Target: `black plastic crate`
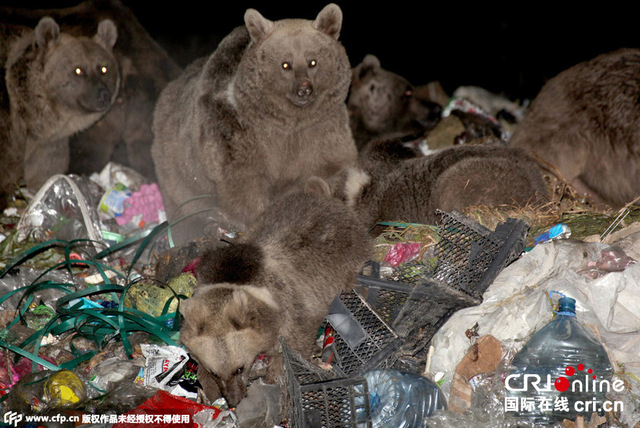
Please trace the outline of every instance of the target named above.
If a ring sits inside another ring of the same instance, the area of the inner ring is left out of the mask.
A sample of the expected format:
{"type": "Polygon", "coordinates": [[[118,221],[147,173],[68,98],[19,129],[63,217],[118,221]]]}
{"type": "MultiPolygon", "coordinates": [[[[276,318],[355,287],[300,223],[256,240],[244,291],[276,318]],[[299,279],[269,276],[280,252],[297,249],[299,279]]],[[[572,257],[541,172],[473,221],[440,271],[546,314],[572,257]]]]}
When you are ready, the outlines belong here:
{"type": "Polygon", "coordinates": [[[367,381],[361,377],[345,378],[336,370],[325,370],[307,361],[294,351],[288,348],[281,339],[285,372],[285,376],[288,398],[290,426],[294,428],[303,427],[324,427],[328,428],[349,427],[372,427],[367,381]]]}
{"type": "Polygon", "coordinates": [[[402,344],[402,340],[394,331],[361,297],[356,291],[342,293],[331,305],[330,314],[327,318],[327,322],[335,332],[333,345],[335,365],[334,369],[344,376],[352,376],[361,375],[370,370],[381,368],[392,368],[396,358],[396,352],[402,344]],[[352,333],[357,330],[358,340],[350,340],[344,329],[331,322],[331,313],[342,313],[349,317],[352,326],[348,328],[352,333]]]}
{"type": "Polygon", "coordinates": [[[391,327],[395,334],[401,338],[401,345],[396,346],[396,350],[402,348],[404,355],[414,355],[424,348],[439,329],[457,310],[480,304],[479,300],[456,289],[445,285],[435,280],[425,280],[417,284],[413,285],[359,276],[357,291],[377,312],[379,303],[383,303],[381,308],[391,315],[391,327]],[[396,303],[398,307],[392,308],[390,302],[396,303]]]}
{"type": "Polygon", "coordinates": [[[529,228],[525,221],[509,218],[503,223],[499,224],[493,232],[463,215],[457,212],[447,213],[439,212],[442,219],[438,228],[440,240],[436,246],[437,265],[434,274],[434,278],[481,300],[483,294],[499,273],[506,265],[518,258],[525,248],[526,235],[529,228]]]}
{"type": "Polygon", "coordinates": [[[391,281],[360,275],[355,289],[357,294],[402,340],[401,349],[396,352],[396,358],[400,355],[424,356],[428,343],[443,324],[458,310],[480,304],[484,292],[503,268],[518,257],[524,249],[528,225],[521,220],[509,219],[497,226],[495,233],[457,212],[449,213],[440,212],[441,220],[438,230],[440,241],[436,244],[435,253],[437,261],[436,266],[430,276],[424,276],[414,283],[391,281]]]}

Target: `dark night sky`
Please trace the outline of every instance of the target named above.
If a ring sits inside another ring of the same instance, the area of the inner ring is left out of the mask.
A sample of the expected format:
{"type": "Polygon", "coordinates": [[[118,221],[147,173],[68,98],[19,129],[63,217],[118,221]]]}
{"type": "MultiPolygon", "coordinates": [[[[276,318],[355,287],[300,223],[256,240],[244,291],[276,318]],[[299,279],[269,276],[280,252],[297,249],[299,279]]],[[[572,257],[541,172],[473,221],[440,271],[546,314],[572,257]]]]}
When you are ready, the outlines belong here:
{"type": "MultiPolygon", "coordinates": [[[[475,85],[516,98],[532,98],[547,79],[573,64],[621,47],[640,47],[637,18],[634,13],[612,4],[608,9],[598,8],[554,7],[535,2],[511,2],[504,5],[488,6],[490,2],[409,2],[405,1],[381,2],[381,6],[374,6],[372,2],[338,1],[344,15],[341,39],[354,66],[368,53],[378,55],[384,68],[404,76],[417,86],[438,79],[449,93],[461,85],[475,85]]],[[[269,19],[296,18],[313,19],[328,1],[309,0],[292,2],[234,0],[226,2],[196,2],[192,0],[175,1],[164,7],[158,2],[122,0],[131,8],[148,31],[182,65],[213,50],[220,39],[236,26],[243,24],[243,13],[249,7],[255,8],[269,19]]],[[[57,1],[11,0],[22,7],[41,6],[52,7],[73,5],[74,1],[57,1]]],[[[8,0],[0,0],[0,4],[9,4],[8,0]]]]}

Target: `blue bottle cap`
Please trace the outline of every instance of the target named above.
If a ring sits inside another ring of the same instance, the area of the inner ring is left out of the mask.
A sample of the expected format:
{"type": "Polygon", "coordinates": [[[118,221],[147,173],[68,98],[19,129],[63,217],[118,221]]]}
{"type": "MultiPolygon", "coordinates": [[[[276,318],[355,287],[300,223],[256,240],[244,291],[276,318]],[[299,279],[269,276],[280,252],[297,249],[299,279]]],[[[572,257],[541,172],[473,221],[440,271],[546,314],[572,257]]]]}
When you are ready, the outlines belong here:
{"type": "Polygon", "coordinates": [[[572,298],[568,297],[561,297],[559,300],[559,304],[558,315],[575,315],[575,308],[576,300],[572,298]]]}

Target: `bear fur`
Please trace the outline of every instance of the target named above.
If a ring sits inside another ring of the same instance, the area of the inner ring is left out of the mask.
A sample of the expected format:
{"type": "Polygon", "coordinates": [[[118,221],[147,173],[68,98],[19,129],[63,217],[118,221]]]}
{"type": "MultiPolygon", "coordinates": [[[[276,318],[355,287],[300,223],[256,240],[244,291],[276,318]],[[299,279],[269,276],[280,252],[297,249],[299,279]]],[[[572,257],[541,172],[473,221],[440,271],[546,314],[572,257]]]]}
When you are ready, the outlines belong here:
{"type": "Polygon", "coordinates": [[[119,0],[88,0],[71,7],[55,9],[29,9],[0,7],[0,14],[10,23],[33,27],[44,16],[52,16],[64,32],[76,36],[89,36],[101,20],[110,19],[117,25],[118,40],[112,51],[118,62],[121,76],[121,83],[116,102],[106,114],[92,126],[70,137],[70,162],[69,173],[89,175],[94,172],[101,171],[107,163],[114,162],[132,168],[150,180],[155,180],[154,168],[150,153],[153,136],[151,127],[156,100],[164,87],[182,73],[182,69],[150,35],[138,20],[134,13],[119,0]]]}
{"type": "Polygon", "coordinates": [[[360,168],[347,168],[327,183],[330,192],[355,210],[368,228],[382,221],[402,221],[427,224],[436,224],[438,220],[436,211],[461,211],[465,208],[480,205],[494,206],[499,205],[524,206],[528,204],[540,206],[548,202],[548,193],[544,179],[537,165],[524,151],[499,144],[463,145],[447,148],[427,156],[420,156],[414,149],[404,146],[400,140],[377,141],[361,153],[360,168]]]}
{"type": "Polygon", "coordinates": [[[181,77],[167,86],[158,100],[154,120],[154,139],[152,154],[167,213],[170,217],[182,201],[192,200],[188,211],[214,209],[218,215],[242,227],[251,221],[268,206],[273,198],[294,188],[310,176],[329,177],[348,165],[356,164],[357,153],[350,130],[345,102],[350,82],[350,65],[344,48],[338,41],[342,20],[342,11],[334,3],[321,10],[315,20],[289,19],[270,21],[251,8],[245,12],[245,26],[238,27],[225,38],[210,57],[201,59],[190,65],[181,77]],[[192,199],[198,195],[210,195],[212,198],[192,199]]]}
{"type": "Polygon", "coordinates": [[[375,56],[370,54],[365,56],[362,62],[352,69],[352,81],[347,103],[352,131],[357,147],[361,150],[371,139],[387,139],[399,137],[413,137],[418,136],[432,129],[440,120],[442,108],[439,104],[418,96],[416,88],[404,77],[382,68],[379,59],[375,56]]]}
{"type": "Polygon", "coordinates": [[[269,384],[277,381],[283,372],[282,357],[279,353],[279,337],[283,337],[288,346],[309,359],[315,348],[315,338],[334,298],[342,292],[350,290],[363,263],[371,257],[372,243],[358,218],[341,202],[327,194],[301,191],[291,193],[272,203],[239,240],[227,247],[208,250],[202,255],[196,273],[200,284],[191,298],[180,303],[180,311],[184,317],[180,335],[182,342],[199,364],[198,375],[206,397],[212,401],[223,395],[230,406],[235,406],[244,397],[252,364],[257,356],[264,352],[270,361],[265,379],[269,384]]]}
{"type": "Polygon", "coordinates": [[[69,136],[90,126],[106,113],[116,98],[120,80],[117,63],[111,52],[117,38],[117,29],[111,20],[100,21],[94,38],[76,37],[61,32],[58,25],[50,16],[41,19],[34,30],[13,26],[3,26],[2,33],[5,41],[1,61],[4,67],[2,106],[0,113],[0,149],[3,154],[0,160],[0,199],[5,207],[23,178],[29,189],[36,190],[52,175],[67,172],[69,165],[69,136]]]}
{"type": "Polygon", "coordinates": [[[509,144],[523,149],[555,168],[552,172],[557,172],[579,192],[589,195],[595,203],[608,205],[615,208],[621,207],[640,196],[640,105],[638,101],[640,97],[640,49],[621,49],[578,64],[560,73],[545,84],[530,106],[523,120],[514,131],[509,144]]]}

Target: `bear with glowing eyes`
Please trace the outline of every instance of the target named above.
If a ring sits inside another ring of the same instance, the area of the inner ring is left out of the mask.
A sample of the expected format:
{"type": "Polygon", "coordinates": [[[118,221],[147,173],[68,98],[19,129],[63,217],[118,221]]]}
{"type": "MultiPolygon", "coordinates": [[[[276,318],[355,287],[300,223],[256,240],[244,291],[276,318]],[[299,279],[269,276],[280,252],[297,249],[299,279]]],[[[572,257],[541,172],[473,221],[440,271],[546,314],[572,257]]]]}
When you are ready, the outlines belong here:
{"type": "Polygon", "coordinates": [[[116,25],[110,20],[101,21],[93,38],[72,36],[61,32],[57,23],[51,17],[43,17],[34,29],[0,24],[0,62],[5,70],[0,87],[0,172],[0,209],[6,205],[23,178],[29,190],[37,190],[52,175],[68,172],[69,164],[69,146],[68,137],[92,125],[108,111],[116,98],[120,81],[117,63],[111,51],[117,39],[116,25]]]}
{"type": "MultiPolygon", "coordinates": [[[[261,213],[273,199],[298,187],[312,176],[328,178],[344,167],[355,164],[357,153],[350,130],[345,102],[351,78],[350,64],[344,48],[338,40],[342,24],[342,12],[336,4],[328,4],[314,20],[296,19],[268,20],[252,8],[244,14],[245,25],[237,28],[223,39],[212,55],[192,63],[179,78],[165,88],[156,105],[152,156],[168,216],[172,217],[182,202],[188,202],[181,214],[206,212],[212,217],[231,223],[241,230],[261,213]]],[[[189,227],[174,233],[178,240],[186,241],[201,234],[208,220],[192,216],[189,227]]]]}

